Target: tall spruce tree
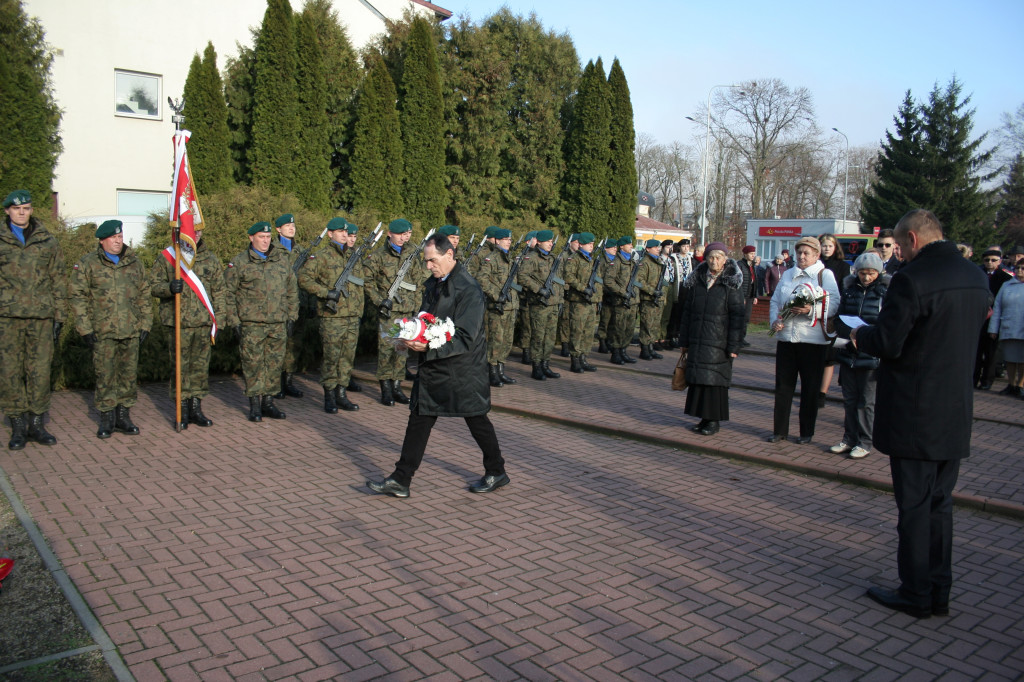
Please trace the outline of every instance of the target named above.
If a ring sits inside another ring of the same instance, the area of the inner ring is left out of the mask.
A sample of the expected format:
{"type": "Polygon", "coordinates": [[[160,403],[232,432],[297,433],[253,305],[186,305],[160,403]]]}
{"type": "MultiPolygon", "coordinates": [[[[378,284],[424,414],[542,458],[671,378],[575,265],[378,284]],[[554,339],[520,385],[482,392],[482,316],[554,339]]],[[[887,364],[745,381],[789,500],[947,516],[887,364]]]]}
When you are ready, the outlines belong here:
{"type": "Polygon", "coordinates": [[[296,154],[299,126],[297,89],[295,76],[297,55],[291,7],[288,0],[267,0],[267,7],[254,49],[254,80],[252,114],[252,145],[250,156],[254,184],[262,186],[275,193],[288,192],[297,194],[297,179],[300,164],[306,162],[296,154]]]}
{"type": "Polygon", "coordinates": [[[328,140],[331,152],[332,192],[332,205],[338,205],[349,179],[349,159],[354,118],[354,96],[363,74],[354,49],[332,6],[331,0],[307,0],[302,11],[303,19],[312,25],[320,48],[325,85],[324,96],[328,130],[328,140]]]}
{"type": "Polygon", "coordinates": [[[236,182],[245,185],[252,185],[252,169],[250,153],[252,146],[253,97],[255,54],[251,47],[238,44],[239,55],[233,59],[229,58],[225,67],[225,99],[227,103],[229,138],[233,177],[236,182]]]}
{"type": "Polygon", "coordinates": [[[226,191],[232,184],[232,171],[228,114],[221,77],[216,64],[216,53],[211,42],[207,44],[201,61],[198,54],[194,55],[184,87],[184,104],[185,127],[192,132],[189,144],[189,159],[197,187],[204,195],[226,191]]]}
{"type": "Polygon", "coordinates": [[[611,182],[611,110],[608,85],[600,58],[597,63],[589,62],[584,69],[578,92],[572,104],[569,128],[566,137],[566,167],[563,188],[563,225],[570,232],[591,231],[600,238],[623,233],[625,226],[613,224],[610,219],[611,195],[609,190],[611,182]]]}
{"type": "Polygon", "coordinates": [[[404,164],[404,184],[403,199],[407,218],[420,221],[425,227],[438,227],[444,223],[448,201],[445,172],[444,131],[444,115],[435,43],[430,26],[424,18],[416,18],[412,23],[402,71],[401,112],[402,147],[404,164]]]}
{"type": "Polygon", "coordinates": [[[298,157],[303,161],[296,169],[293,187],[297,196],[308,209],[323,211],[329,210],[333,181],[330,164],[330,133],[326,108],[326,84],[324,76],[321,51],[313,23],[303,14],[298,17],[296,24],[297,49],[302,58],[298,60],[296,76],[298,95],[298,112],[302,123],[298,130],[298,157]]]}
{"type": "Polygon", "coordinates": [[[51,54],[47,51],[44,32],[38,20],[27,16],[20,0],[0,0],[0,108],[0,130],[4,130],[4,140],[0,150],[0,197],[16,189],[29,189],[36,207],[49,207],[52,203],[52,188],[54,171],[62,146],[59,130],[61,115],[53,96],[50,78],[51,54]]]}
{"type": "Polygon", "coordinates": [[[379,220],[387,222],[403,212],[402,185],[403,155],[399,117],[395,106],[396,89],[383,59],[370,55],[372,61],[358,96],[351,162],[351,203],[354,210],[372,212],[379,220]]]}
{"type": "Polygon", "coordinates": [[[895,132],[886,131],[886,139],[879,153],[876,169],[877,177],[862,197],[861,218],[866,228],[879,227],[890,230],[909,209],[920,207],[925,207],[929,197],[917,179],[924,157],[920,113],[908,89],[894,120],[895,132]]]}
{"type": "Polygon", "coordinates": [[[613,231],[618,229],[631,230],[635,222],[639,191],[635,155],[635,133],[633,113],[628,84],[623,69],[616,57],[609,72],[608,83],[610,91],[610,204],[609,216],[613,231]]]}
{"type": "Polygon", "coordinates": [[[1006,179],[1000,189],[999,196],[999,205],[996,221],[998,227],[1004,236],[1003,243],[1010,244],[1024,245],[1024,154],[1019,153],[1011,160],[1006,179]]]}

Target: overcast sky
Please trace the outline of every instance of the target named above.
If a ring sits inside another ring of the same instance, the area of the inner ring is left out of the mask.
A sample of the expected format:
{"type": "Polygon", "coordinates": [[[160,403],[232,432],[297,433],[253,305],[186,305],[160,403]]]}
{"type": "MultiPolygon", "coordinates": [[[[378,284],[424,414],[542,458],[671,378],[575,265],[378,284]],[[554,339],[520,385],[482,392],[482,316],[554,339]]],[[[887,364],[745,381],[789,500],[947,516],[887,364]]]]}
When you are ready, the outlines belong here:
{"type": "Polygon", "coordinates": [[[1024,0],[930,1],[786,2],[659,0],[614,1],[610,0],[433,0],[445,8],[480,21],[504,5],[524,16],[534,12],[547,29],[570,33],[582,64],[601,56],[607,71],[614,57],[619,58],[630,85],[637,133],[649,133],[662,143],[693,143],[694,134],[703,135],[705,129],[686,120],[707,98],[710,86],[777,77],[791,87],[808,87],[813,97],[818,124],[827,132],[835,126],[848,135],[851,146],[879,144],[908,88],[917,102],[926,98],[936,81],[943,88],[955,73],[976,110],[974,136],[999,126],[1002,113],[1014,111],[1024,100],[1024,0]]]}

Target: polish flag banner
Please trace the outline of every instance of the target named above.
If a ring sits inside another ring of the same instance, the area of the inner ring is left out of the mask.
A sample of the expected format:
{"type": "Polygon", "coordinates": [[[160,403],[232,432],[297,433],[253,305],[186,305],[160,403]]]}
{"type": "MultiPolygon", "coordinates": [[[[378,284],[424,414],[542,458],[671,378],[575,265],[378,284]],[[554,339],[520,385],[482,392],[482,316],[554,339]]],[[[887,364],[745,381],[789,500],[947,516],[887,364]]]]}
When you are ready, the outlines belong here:
{"type": "Polygon", "coordinates": [[[170,223],[179,230],[179,245],[183,262],[190,268],[196,254],[196,230],[203,229],[203,220],[187,155],[186,144],[192,134],[188,130],[176,130],[173,137],[174,157],[174,170],[172,184],[172,199],[170,211],[170,223]]]}
{"type": "MultiPolygon", "coordinates": [[[[213,307],[212,301],[200,279],[195,274],[191,268],[182,263],[181,266],[181,271],[184,281],[200,300],[210,315],[212,323],[211,334],[211,339],[215,339],[218,328],[216,316],[213,307]]],[[[175,254],[173,246],[169,246],[162,253],[165,259],[173,266],[175,262],[175,254]]]]}

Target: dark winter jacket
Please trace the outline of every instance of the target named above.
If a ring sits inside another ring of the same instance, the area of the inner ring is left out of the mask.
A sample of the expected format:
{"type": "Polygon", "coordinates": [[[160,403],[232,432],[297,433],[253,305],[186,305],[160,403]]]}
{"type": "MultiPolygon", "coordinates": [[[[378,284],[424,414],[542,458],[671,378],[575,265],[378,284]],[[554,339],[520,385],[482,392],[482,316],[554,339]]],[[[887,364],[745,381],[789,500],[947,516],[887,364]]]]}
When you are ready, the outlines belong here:
{"type": "Polygon", "coordinates": [[[753,263],[749,263],[744,259],[736,261],[743,278],[741,290],[745,298],[752,298],[757,296],[757,276],[756,269],[753,263]]]}
{"type": "Polygon", "coordinates": [[[880,451],[893,457],[933,461],[960,459],[969,456],[973,409],[973,374],[979,330],[985,320],[991,299],[985,275],[974,265],[962,257],[952,241],[939,241],[927,244],[893,276],[876,324],[859,328],[856,335],[860,350],[880,358],[874,428],[874,444],[880,451]]]}
{"type": "Polygon", "coordinates": [[[765,284],[766,294],[770,296],[777,287],[783,275],[788,268],[785,263],[776,265],[774,262],[766,269],[765,280],[765,284]]]}
{"type": "MultiPolygon", "coordinates": [[[[881,274],[867,287],[863,286],[855,274],[851,274],[843,280],[838,315],[857,316],[869,324],[875,323],[881,310],[882,302],[891,280],[889,275],[881,274]]],[[[856,349],[851,345],[847,345],[837,351],[836,360],[847,366],[858,369],[873,369],[878,367],[879,359],[856,349]]],[[[849,339],[850,328],[837,317],[836,322],[839,338],[849,339]]]]}
{"type": "Polygon", "coordinates": [[[440,321],[450,317],[456,328],[455,337],[439,349],[428,349],[420,354],[419,370],[413,389],[410,408],[420,415],[458,417],[466,417],[486,414],[490,409],[490,390],[486,358],[486,342],[484,325],[485,299],[479,284],[460,263],[457,263],[444,281],[432,277],[425,283],[421,309],[434,314],[440,321]]]}
{"type": "Polygon", "coordinates": [[[744,330],[745,301],[742,289],[743,279],[740,265],[734,259],[728,259],[721,274],[709,289],[707,285],[708,263],[702,263],[690,274],[685,284],[686,295],[680,327],[680,345],[687,348],[686,380],[690,384],[728,387],[731,382],[733,354],[739,351],[744,330]]]}
{"type": "Polygon", "coordinates": [[[825,267],[833,273],[836,282],[841,286],[846,277],[852,274],[852,268],[848,262],[840,255],[842,253],[841,249],[831,258],[821,260],[825,267]]]}

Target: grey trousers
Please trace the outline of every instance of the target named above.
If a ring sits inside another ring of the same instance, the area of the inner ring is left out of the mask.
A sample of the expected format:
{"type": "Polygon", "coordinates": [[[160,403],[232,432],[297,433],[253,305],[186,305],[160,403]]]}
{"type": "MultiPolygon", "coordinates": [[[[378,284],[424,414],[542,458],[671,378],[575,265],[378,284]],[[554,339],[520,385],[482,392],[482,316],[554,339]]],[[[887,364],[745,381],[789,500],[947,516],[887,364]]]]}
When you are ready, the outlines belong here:
{"type": "Polygon", "coordinates": [[[839,362],[840,368],[840,380],[844,401],[845,412],[843,441],[850,446],[860,446],[870,451],[872,445],[872,434],[877,381],[877,369],[851,368],[839,362]]]}

